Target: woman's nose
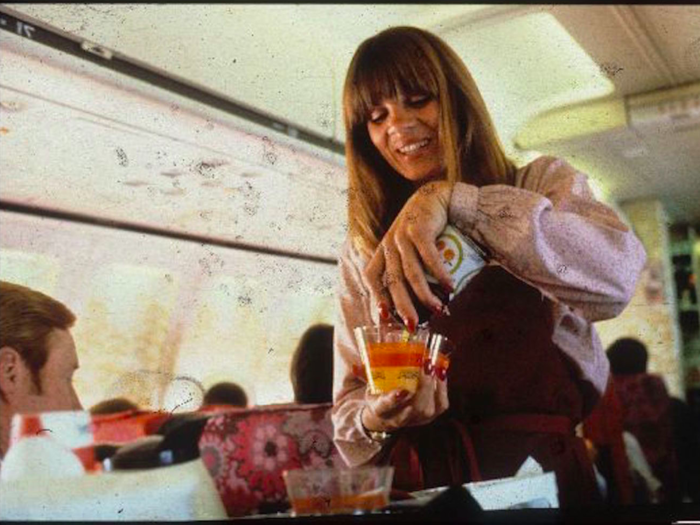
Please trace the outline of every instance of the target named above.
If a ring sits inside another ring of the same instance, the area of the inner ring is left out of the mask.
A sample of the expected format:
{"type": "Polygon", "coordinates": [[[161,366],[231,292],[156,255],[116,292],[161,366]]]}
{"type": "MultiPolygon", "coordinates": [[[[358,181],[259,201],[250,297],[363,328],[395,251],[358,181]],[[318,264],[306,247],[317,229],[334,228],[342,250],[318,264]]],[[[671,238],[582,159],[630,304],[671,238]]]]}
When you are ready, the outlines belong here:
{"type": "Polygon", "coordinates": [[[388,121],[389,126],[388,131],[390,134],[403,131],[410,128],[415,127],[416,123],[417,123],[415,115],[410,111],[400,106],[396,106],[393,110],[389,112],[388,121]]]}

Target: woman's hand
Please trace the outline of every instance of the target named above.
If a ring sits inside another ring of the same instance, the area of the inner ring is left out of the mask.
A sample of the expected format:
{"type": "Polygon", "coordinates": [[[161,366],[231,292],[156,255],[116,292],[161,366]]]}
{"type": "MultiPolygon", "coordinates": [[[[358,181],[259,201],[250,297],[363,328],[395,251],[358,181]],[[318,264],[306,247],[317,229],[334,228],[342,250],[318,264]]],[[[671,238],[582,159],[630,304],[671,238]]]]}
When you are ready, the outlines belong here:
{"type": "Polygon", "coordinates": [[[411,393],[405,390],[395,390],[384,394],[374,395],[367,390],[365,407],[361,413],[362,423],[366,429],[373,431],[383,431],[390,432],[404,427],[421,425],[429,423],[445,411],[449,406],[446,375],[442,373],[438,375],[434,370],[423,370],[416,393],[411,393]]]}
{"type": "Polygon", "coordinates": [[[432,275],[449,291],[453,290],[452,278],[442,264],[436,245],[437,238],[447,225],[448,211],[452,185],[446,181],[435,181],[426,184],[419,188],[406,203],[383,238],[365,269],[363,274],[365,281],[380,312],[380,318],[385,321],[389,319],[389,313],[392,304],[409,330],[414,331],[418,321],[418,315],[409,294],[408,283],[419,300],[427,307],[436,312],[442,311],[444,305],[430,289],[426,277],[426,269],[432,275]]]}

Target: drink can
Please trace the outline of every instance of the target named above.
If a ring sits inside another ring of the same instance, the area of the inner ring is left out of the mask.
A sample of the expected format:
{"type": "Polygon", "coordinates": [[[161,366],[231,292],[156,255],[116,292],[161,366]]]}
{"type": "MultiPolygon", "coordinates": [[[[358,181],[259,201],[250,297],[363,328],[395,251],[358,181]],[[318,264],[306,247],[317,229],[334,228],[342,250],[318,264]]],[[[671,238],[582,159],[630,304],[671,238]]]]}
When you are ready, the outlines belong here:
{"type": "MultiPolygon", "coordinates": [[[[442,264],[446,268],[453,279],[454,291],[449,297],[449,301],[463,289],[467,284],[485,265],[486,256],[483,250],[470,239],[466,237],[454,226],[448,224],[436,241],[442,264]]],[[[429,273],[426,278],[431,284],[439,284],[437,280],[429,273]]]]}

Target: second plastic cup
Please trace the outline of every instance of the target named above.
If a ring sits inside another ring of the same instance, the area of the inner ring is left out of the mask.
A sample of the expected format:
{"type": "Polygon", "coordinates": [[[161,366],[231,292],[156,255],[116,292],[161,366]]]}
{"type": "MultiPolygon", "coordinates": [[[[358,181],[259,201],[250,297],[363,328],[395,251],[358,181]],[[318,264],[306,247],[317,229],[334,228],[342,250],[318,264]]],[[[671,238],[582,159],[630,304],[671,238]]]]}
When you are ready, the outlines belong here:
{"type": "Polygon", "coordinates": [[[444,380],[446,377],[450,362],[450,358],[454,348],[453,343],[446,337],[440,334],[431,334],[429,338],[424,357],[424,368],[426,368],[426,372],[434,372],[437,377],[444,380]]]}

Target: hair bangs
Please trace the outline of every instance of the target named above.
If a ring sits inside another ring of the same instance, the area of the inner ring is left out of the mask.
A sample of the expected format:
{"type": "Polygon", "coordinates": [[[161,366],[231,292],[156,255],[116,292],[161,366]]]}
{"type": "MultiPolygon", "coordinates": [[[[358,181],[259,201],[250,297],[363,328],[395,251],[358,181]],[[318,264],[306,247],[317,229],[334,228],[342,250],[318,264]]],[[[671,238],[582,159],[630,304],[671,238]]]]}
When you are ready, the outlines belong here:
{"type": "Polygon", "coordinates": [[[391,42],[378,41],[364,48],[357,56],[348,94],[351,126],[368,122],[372,107],[379,105],[385,99],[394,99],[400,95],[426,94],[438,99],[438,83],[425,51],[413,41],[391,42]]]}

